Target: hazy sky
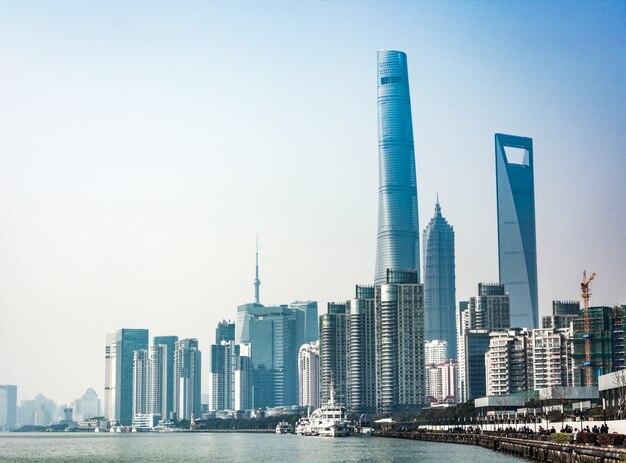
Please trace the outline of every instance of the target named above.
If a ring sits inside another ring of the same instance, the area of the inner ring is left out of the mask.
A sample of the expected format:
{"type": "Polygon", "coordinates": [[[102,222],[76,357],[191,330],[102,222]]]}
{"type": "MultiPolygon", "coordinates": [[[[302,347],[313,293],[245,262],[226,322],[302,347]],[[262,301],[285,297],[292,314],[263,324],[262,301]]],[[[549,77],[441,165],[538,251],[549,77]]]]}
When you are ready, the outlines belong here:
{"type": "Polygon", "coordinates": [[[291,1],[165,2],[0,1],[0,383],[17,384],[19,401],[41,391],[59,403],[69,402],[92,386],[103,398],[105,333],[124,327],[150,328],[150,335],[196,336],[205,355],[203,390],[208,388],[208,348],[220,318],[235,318],[236,305],[253,300],[255,235],[258,231],[261,255],[261,301],[268,304],[316,298],[323,313],[327,302],[351,299],[355,283],[368,284],[373,280],[376,238],[378,170],[376,87],[376,50],[390,47],[407,52],[412,101],[421,230],[433,214],[436,193],[456,234],[457,300],[475,295],[477,282],[498,280],[494,144],[496,131],[534,139],[540,316],[549,312],[552,299],[577,299],[582,269],[598,272],[591,301],[594,305],[626,303],[626,158],[626,5],[622,2],[531,2],[291,1]]]}

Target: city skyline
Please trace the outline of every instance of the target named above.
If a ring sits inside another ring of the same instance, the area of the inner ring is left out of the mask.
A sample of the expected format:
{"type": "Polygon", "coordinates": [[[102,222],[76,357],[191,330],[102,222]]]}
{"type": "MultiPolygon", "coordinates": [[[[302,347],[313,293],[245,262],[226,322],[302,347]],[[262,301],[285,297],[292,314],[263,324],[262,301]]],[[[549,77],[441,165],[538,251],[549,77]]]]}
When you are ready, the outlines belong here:
{"type": "Polygon", "coordinates": [[[421,224],[427,223],[438,191],[456,233],[457,301],[471,297],[480,281],[498,281],[497,231],[493,134],[514,132],[534,139],[539,303],[539,315],[548,315],[552,300],[578,300],[580,274],[585,269],[599,273],[593,284],[592,305],[610,305],[626,301],[624,228],[625,110],[624,5],[606,2],[603,8],[581,2],[540,4],[502,3],[397,3],[392,11],[379,2],[363,6],[326,2],[239,7],[190,3],[180,8],[144,4],[101,6],[54,2],[43,4],[21,3],[1,6],[0,36],[8,45],[0,53],[11,72],[0,78],[1,117],[7,134],[0,142],[0,297],[4,317],[0,332],[1,384],[18,384],[18,401],[42,393],[66,404],[92,386],[103,399],[103,334],[124,327],[149,329],[151,334],[196,338],[206,353],[217,321],[235,317],[237,306],[254,300],[254,235],[259,233],[263,301],[268,305],[291,300],[317,300],[319,305],[352,297],[354,284],[372,284],[377,201],[376,50],[399,49],[408,55],[421,224]],[[15,353],[26,331],[32,338],[32,351],[15,353]],[[80,372],[68,371],[68,365],[81,365],[80,372]]]}

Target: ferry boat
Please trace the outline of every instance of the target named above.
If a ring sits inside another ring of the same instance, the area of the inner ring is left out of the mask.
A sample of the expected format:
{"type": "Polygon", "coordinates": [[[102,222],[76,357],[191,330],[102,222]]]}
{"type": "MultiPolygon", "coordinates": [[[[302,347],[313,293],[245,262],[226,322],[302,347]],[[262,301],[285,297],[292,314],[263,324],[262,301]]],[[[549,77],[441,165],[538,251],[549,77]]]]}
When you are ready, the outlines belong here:
{"type": "Polygon", "coordinates": [[[275,430],[276,434],[289,434],[293,432],[293,428],[292,427],[288,422],[283,421],[278,423],[275,430]]]}
{"type": "Polygon", "coordinates": [[[308,430],[310,425],[310,421],[308,417],[302,417],[296,422],[295,429],[295,434],[298,435],[307,435],[308,430]]]}

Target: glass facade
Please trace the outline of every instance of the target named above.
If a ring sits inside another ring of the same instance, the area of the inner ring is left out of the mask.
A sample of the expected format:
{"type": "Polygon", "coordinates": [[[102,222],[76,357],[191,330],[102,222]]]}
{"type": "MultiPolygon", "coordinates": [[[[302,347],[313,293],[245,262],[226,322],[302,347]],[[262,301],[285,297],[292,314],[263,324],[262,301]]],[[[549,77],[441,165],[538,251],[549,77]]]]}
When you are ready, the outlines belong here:
{"type": "Polygon", "coordinates": [[[499,271],[500,282],[504,284],[510,296],[511,320],[511,327],[538,328],[538,305],[535,214],[533,152],[532,139],[528,138],[501,134],[495,134],[496,175],[497,191],[499,271]],[[516,150],[523,153],[521,159],[515,159],[513,155],[516,150]]]}
{"type": "Polygon", "coordinates": [[[454,232],[453,228],[442,215],[438,200],[435,207],[435,214],[424,231],[423,239],[424,247],[424,257],[423,264],[425,309],[424,334],[426,340],[441,340],[447,342],[449,355],[456,356],[456,343],[455,302],[455,255],[454,232]]]}
{"type": "Polygon", "coordinates": [[[134,362],[134,352],[138,350],[146,350],[148,347],[148,329],[119,329],[116,334],[115,348],[116,356],[115,366],[116,370],[115,381],[116,381],[115,396],[115,421],[119,421],[120,425],[127,426],[132,425],[133,413],[133,384],[134,362]]]}
{"type": "Polygon", "coordinates": [[[413,134],[406,54],[400,51],[382,50],[378,52],[378,122],[379,144],[379,199],[377,245],[375,276],[375,284],[386,284],[386,269],[416,270],[419,282],[419,248],[417,192],[413,134]]]}

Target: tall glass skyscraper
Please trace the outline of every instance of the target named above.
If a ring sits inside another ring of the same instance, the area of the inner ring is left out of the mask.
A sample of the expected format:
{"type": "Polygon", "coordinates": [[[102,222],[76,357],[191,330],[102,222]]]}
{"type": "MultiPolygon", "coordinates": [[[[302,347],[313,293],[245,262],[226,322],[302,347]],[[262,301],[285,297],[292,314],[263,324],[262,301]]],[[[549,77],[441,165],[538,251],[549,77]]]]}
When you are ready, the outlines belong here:
{"type": "Polygon", "coordinates": [[[424,255],[423,265],[424,283],[425,324],[424,335],[426,340],[438,340],[447,341],[449,355],[456,356],[456,332],[455,315],[456,309],[455,294],[455,257],[454,230],[442,215],[439,200],[435,206],[435,214],[426,228],[423,235],[424,255]]]}
{"type": "Polygon", "coordinates": [[[535,215],[533,160],[533,152],[532,139],[518,136],[495,134],[496,177],[497,189],[499,271],[500,283],[503,283],[510,297],[510,309],[511,327],[538,328],[538,302],[535,215]]]}
{"type": "Polygon", "coordinates": [[[419,282],[419,248],[417,191],[412,123],[406,54],[400,51],[382,50],[378,52],[378,121],[379,143],[379,205],[375,284],[386,283],[387,269],[416,270],[419,282]]]}

